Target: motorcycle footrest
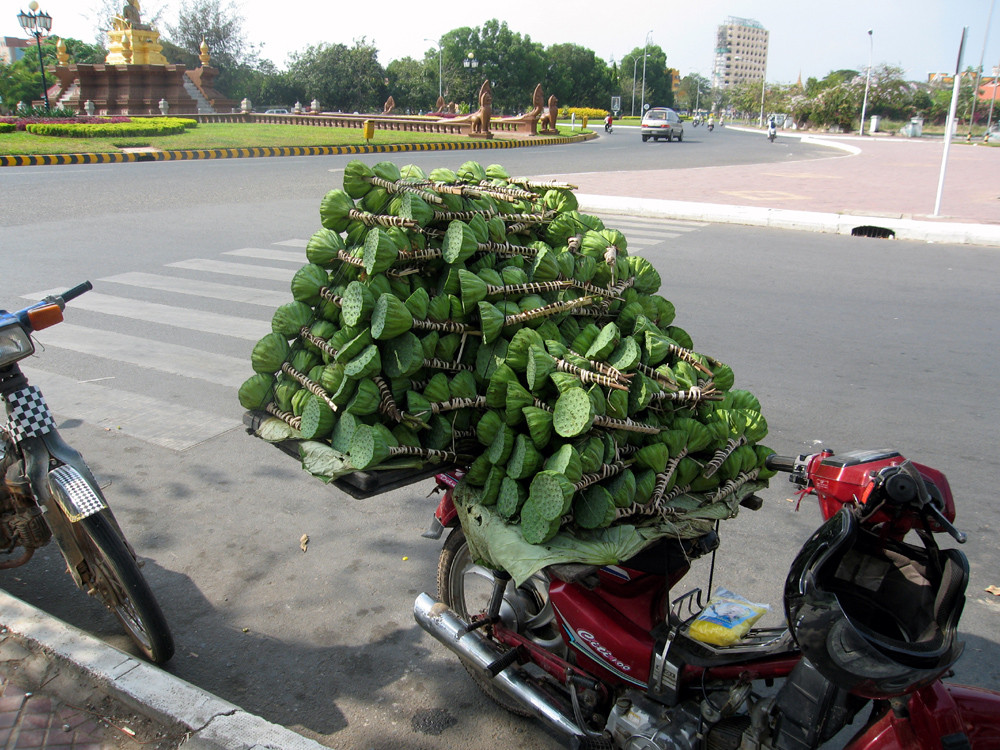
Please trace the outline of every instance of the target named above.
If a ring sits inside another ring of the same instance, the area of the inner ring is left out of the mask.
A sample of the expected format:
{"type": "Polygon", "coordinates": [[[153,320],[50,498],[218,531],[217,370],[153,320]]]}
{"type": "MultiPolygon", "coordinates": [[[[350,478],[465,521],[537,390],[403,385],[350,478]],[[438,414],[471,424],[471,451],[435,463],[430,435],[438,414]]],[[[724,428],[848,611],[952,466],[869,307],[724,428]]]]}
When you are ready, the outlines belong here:
{"type": "Polygon", "coordinates": [[[491,677],[495,677],[508,667],[517,662],[518,656],[517,649],[511,649],[490,664],[485,668],[491,677]]]}

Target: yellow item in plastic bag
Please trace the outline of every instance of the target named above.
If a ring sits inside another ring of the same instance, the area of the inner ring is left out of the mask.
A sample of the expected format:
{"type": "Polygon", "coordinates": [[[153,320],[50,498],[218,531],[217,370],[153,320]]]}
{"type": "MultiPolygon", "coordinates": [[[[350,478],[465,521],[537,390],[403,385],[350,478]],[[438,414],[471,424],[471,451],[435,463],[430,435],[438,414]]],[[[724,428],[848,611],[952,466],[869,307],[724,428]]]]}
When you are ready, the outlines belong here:
{"type": "Polygon", "coordinates": [[[768,611],[770,605],[754,603],[726,589],[720,588],[711,598],[705,608],[692,622],[689,629],[690,636],[699,641],[720,646],[733,645],[745,636],[754,623],[768,611]]]}

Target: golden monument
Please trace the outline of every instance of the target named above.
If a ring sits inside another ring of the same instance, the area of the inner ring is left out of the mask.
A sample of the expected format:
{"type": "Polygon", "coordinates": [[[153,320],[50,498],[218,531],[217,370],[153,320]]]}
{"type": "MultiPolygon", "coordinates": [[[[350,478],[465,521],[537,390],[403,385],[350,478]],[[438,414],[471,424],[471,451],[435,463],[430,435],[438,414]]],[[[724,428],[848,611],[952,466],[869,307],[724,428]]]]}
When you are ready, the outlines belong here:
{"type": "Polygon", "coordinates": [[[139,0],[127,0],[121,13],[112,18],[112,27],[108,32],[110,41],[108,54],[105,61],[108,64],[147,65],[167,65],[167,59],[161,54],[162,46],[159,42],[159,32],[151,26],[142,22],[139,0]]]}

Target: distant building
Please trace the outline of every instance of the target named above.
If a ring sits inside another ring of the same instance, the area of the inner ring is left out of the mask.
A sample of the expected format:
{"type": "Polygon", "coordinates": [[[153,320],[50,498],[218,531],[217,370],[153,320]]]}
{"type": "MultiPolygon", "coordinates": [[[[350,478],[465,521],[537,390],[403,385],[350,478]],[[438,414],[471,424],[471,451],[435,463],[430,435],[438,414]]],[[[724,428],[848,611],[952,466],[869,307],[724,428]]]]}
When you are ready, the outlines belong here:
{"type": "Polygon", "coordinates": [[[726,89],[746,81],[762,81],[766,74],[769,39],[769,32],[756,20],[731,16],[727,18],[724,24],[718,26],[712,80],[713,87],[726,89]]]}
{"type": "MultiPolygon", "coordinates": [[[[980,78],[979,101],[993,100],[996,95],[995,90],[1000,82],[1000,67],[994,67],[991,76],[984,71],[980,78]]],[[[954,86],[954,74],[948,73],[936,73],[930,72],[926,81],[933,86],[954,86]]],[[[960,78],[973,84],[976,77],[975,71],[968,70],[959,72],[960,78]]]]}
{"type": "Polygon", "coordinates": [[[9,65],[23,58],[32,44],[30,40],[11,37],[3,37],[0,46],[0,62],[9,65]]]}

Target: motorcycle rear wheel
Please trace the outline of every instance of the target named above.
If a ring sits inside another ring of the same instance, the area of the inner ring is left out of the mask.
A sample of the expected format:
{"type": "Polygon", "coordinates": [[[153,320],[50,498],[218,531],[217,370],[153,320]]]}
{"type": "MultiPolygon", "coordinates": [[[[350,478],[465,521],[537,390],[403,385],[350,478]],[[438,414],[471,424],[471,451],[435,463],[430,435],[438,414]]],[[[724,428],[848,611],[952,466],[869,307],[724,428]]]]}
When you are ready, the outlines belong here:
{"type": "Polygon", "coordinates": [[[71,525],[78,546],[87,566],[84,578],[91,588],[89,592],[110,609],[148,661],[159,664],[168,661],[174,653],[173,639],[161,609],[140,570],[136,561],[113,524],[104,515],[105,511],[86,517],[71,525]]]}
{"type": "MultiPolygon", "coordinates": [[[[467,622],[474,616],[486,610],[489,600],[494,576],[488,569],[476,564],[471,555],[463,530],[458,526],[451,531],[440,553],[437,579],[439,599],[467,622]]],[[[463,665],[486,695],[507,711],[520,716],[530,716],[534,715],[482,674],[480,670],[462,660],[463,665]]],[[[516,594],[519,601],[527,601],[536,611],[530,612],[528,625],[544,630],[548,628],[547,590],[543,595],[533,579],[517,589],[516,594]]],[[[512,584],[509,584],[505,600],[510,605],[512,584]]]]}

